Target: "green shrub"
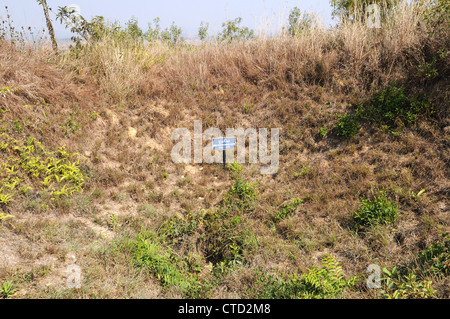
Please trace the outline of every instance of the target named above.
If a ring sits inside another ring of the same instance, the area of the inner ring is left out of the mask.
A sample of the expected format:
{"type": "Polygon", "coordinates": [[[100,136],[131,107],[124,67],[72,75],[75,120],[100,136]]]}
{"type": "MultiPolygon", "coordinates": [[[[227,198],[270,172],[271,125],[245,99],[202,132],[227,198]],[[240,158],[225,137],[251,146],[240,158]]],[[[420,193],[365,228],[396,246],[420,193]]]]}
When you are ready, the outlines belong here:
{"type": "Polygon", "coordinates": [[[376,224],[393,224],[398,217],[397,211],[398,209],[397,204],[394,202],[389,200],[384,192],[380,192],[380,195],[376,197],[372,200],[366,199],[361,200],[360,207],[354,214],[353,218],[358,227],[364,228],[365,227],[369,227],[376,224]]]}
{"type": "Polygon", "coordinates": [[[416,123],[421,117],[425,118],[433,113],[433,108],[430,101],[424,96],[417,98],[411,98],[406,95],[404,88],[398,88],[395,82],[387,88],[374,94],[374,96],[371,100],[369,105],[360,105],[357,109],[357,116],[361,119],[369,121],[371,123],[385,125],[389,128],[404,126],[410,126],[416,123]]]}
{"type": "Polygon", "coordinates": [[[280,211],[277,212],[274,216],[274,221],[277,222],[281,221],[283,219],[287,218],[301,205],[303,201],[299,198],[294,198],[290,203],[283,206],[280,211]]]}
{"type": "Polygon", "coordinates": [[[382,296],[388,299],[426,299],[433,298],[436,291],[432,289],[432,282],[428,281],[418,280],[416,275],[412,273],[404,274],[402,275],[400,271],[395,267],[394,267],[392,271],[386,270],[388,269],[383,269],[384,274],[383,281],[385,285],[384,289],[380,292],[382,296]]]}
{"type": "Polygon", "coordinates": [[[316,299],[339,298],[345,290],[354,287],[358,277],[346,279],[342,273],[342,268],[336,260],[331,256],[327,255],[321,261],[323,267],[319,268],[314,267],[309,270],[309,272],[304,274],[299,277],[295,275],[291,276],[287,279],[283,279],[273,275],[266,275],[260,270],[256,272],[257,278],[254,287],[248,290],[247,295],[251,298],[274,299],[316,299]]]}
{"type": "Polygon", "coordinates": [[[356,117],[352,115],[348,114],[345,114],[340,116],[335,126],[335,135],[340,136],[347,138],[354,136],[358,133],[359,129],[358,123],[356,117]]]}
{"type": "Polygon", "coordinates": [[[450,236],[447,234],[443,235],[445,240],[441,243],[442,242],[437,242],[431,245],[424,251],[420,254],[419,258],[423,265],[425,269],[425,274],[442,275],[446,275],[450,274],[450,236]]]}
{"type": "Polygon", "coordinates": [[[198,278],[198,273],[189,271],[189,267],[186,261],[178,257],[171,248],[161,245],[157,240],[155,235],[149,236],[142,234],[133,243],[133,260],[135,265],[140,268],[145,268],[159,280],[164,288],[168,288],[170,287],[178,289],[186,295],[191,295],[202,288],[198,278]]]}

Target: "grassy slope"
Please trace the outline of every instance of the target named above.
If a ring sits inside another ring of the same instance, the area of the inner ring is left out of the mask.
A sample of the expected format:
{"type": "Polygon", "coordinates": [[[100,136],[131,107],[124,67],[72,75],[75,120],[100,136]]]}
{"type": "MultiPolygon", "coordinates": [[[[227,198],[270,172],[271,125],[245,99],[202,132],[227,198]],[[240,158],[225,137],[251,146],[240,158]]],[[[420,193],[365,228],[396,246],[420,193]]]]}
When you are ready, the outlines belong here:
{"type": "MultiPolygon", "coordinates": [[[[126,45],[93,46],[79,60],[54,58],[47,51],[20,52],[5,43],[0,43],[1,87],[16,89],[0,97],[2,132],[19,141],[34,135],[49,151],[65,145],[69,151],[78,153],[79,167],[86,178],[84,192],[52,200],[50,195],[36,193],[40,180],[27,180],[35,191],[16,194],[11,202],[1,207],[3,212],[15,216],[0,222],[0,283],[13,280],[20,298],[77,297],[101,298],[146,297],[245,297],[256,279],[255,270],[262,266],[264,272],[280,275],[301,274],[318,265],[325,254],[331,254],[342,265],[345,276],[365,276],[368,264],[389,268],[414,263],[421,251],[439,239],[439,234],[449,230],[449,179],[448,56],[438,64],[439,76],[429,81],[418,75],[417,66],[429,61],[440,48],[448,48],[448,42],[421,29],[404,14],[390,26],[376,33],[357,25],[330,32],[317,31],[298,39],[287,38],[222,45],[212,44],[196,48],[171,48],[159,46],[133,51],[126,45]],[[193,131],[193,121],[202,119],[205,127],[281,127],[280,169],[277,175],[262,177],[258,165],[244,165],[241,178],[257,183],[256,201],[247,209],[229,208],[241,199],[224,200],[232,184],[233,173],[222,169],[220,165],[174,165],[170,159],[171,133],[176,128],[185,127],[193,131]],[[349,139],[337,138],[329,130],[327,138],[318,133],[323,126],[332,129],[341,113],[352,111],[352,104],[365,101],[395,79],[413,96],[423,90],[432,99],[437,112],[432,117],[402,131],[398,136],[382,130],[379,126],[364,123],[356,136],[349,139]],[[380,225],[358,233],[351,229],[353,212],[359,207],[360,198],[371,198],[380,189],[386,189],[390,197],[398,203],[400,219],[393,225],[380,225]],[[65,289],[64,277],[70,251],[77,255],[77,264],[83,268],[83,284],[80,290],[65,289]],[[137,263],[139,233],[158,246],[137,263]],[[284,219],[275,222],[273,216],[295,197],[304,201],[284,219]],[[426,189],[418,201],[411,195],[426,189]],[[175,278],[175,285],[166,282],[169,275],[175,278]],[[176,265],[174,271],[167,263],[176,265]]],[[[376,291],[366,290],[363,279],[355,288],[346,290],[343,296],[353,298],[379,297],[376,291]]],[[[449,297],[448,277],[429,277],[439,297],[449,297]]]]}

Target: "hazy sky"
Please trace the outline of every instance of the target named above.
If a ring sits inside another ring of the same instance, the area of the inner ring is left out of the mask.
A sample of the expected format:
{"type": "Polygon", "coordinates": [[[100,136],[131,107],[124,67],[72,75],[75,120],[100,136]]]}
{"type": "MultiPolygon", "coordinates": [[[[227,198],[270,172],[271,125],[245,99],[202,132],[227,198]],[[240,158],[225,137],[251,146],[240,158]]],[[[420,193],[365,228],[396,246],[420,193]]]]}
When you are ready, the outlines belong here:
{"type": "MultiPolygon", "coordinates": [[[[188,38],[196,35],[201,22],[208,22],[210,26],[210,32],[217,33],[221,30],[221,22],[238,17],[243,17],[243,24],[256,30],[264,26],[270,26],[269,30],[278,30],[282,16],[286,20],[290,9],[296,6],[307,12],[314,12],[321,17],[322,21],[327,25],[331,22],[331,8],[328,0],[183,0],[102,0],[46,0],[50,7],[54,9],[51,16],[54,21],[58,6],[78,5],[81,9],[81,14],[88,19],[97,15],[103,15],[107,20],[125,22],[132,17],[137,18],[141,27],[146,31],[149,22],[158,16],[161,20],[161,28],[169,27],[173,21],[183,29],[183,35],[188,38]]],[[[9,13],[16,26],[30,26],[34,28],[41,28],[45,26],[45,21],[42,10],[35,0],[0,0],[0,17],[5,19],[6,13],[4,6],[8,6],[9,13]]],[[[54,22],[55,31],[58,38],[67,38],[71,34],[58,22],[54,22]]]]}

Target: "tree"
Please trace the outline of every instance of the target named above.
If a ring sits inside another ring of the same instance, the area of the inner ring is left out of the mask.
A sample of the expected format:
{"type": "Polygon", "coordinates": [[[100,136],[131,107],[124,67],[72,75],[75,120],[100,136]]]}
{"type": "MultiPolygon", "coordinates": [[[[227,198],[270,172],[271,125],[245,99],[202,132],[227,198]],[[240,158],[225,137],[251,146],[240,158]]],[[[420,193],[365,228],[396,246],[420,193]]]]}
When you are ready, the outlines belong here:
{"type": "Polygon", "coordinates": [[[368,6],[376,4],[380,6],[382,12],[389,9],[393,8],[400,0],[330,0],[331,5],[333,8],[333,17],[338,17],[342,20],[343,19],[356,18],[356,12],[363,13],[359,15],[361,19],[364,19],[366,10],[367,10],[368,6]]]}
{"type": "Polygon", "coordinates": [[[240,39],[249,40],[254,38],[254,31],[246,27],[239,27],[242,21],[242,17],[235,18],[237,19],[227,21],[222,24],[223,30],[219,33],[218,38],[219,41],[226,41],[230,43],[235,40],[240,39]]]}
{"type": "Polygon", "coordinates": [[[37,0],[38,3],[43,7],[44,13],[46,19],[47,27],[49,31],[50,36],[52,43],[53,49],[55,52],[56,54],[58,51],[58,47],[53,27],[49,13],[49,9],[46,0],[37,0]]]}
{"type": "Polygon", "coordinates": [[[308,33],[312,29],[317,26],[317,24],[314,16],[308,13],[302,13],[298,7],[294,7],[290,12],[288,20],[288,34],[294,37],[302,35],[308,33]]]}

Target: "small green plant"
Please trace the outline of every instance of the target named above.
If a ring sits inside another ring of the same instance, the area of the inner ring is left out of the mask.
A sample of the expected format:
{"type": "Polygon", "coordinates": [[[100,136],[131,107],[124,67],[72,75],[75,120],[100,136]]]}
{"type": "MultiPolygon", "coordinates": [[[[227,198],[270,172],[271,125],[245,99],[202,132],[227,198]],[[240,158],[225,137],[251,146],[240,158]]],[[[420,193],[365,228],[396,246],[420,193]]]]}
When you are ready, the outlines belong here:
{"type": "Polygon", "coordinates": [[[64,134],[68,137],[70,137],[72,134],[81,129],[80,125],[75,121],[73,120],[72,115],[62,126],[64,134]]]}
{"type": "Polygon", "coordinates": [[[232,172],[235,177],[236,177],[240,176],[241,172],[242,172],[243,168],[238,162],[234,162],[233,164],[227,164],[227,168],[232,172]]]}
{"type": "Polygon", "coordinates": [[[434,298],[435,291],[432,287],[432,282],[428,281],[418,280],[416,275],[412,273],[403,274],[395,267],[390,271],[385,268],[383,270],[384,275],[382,280],[385,286],[383,290],[380,292],[382,296],[388,299],[425,299],[434,298]]]}
{"type": "Polygon", "coordinates": [[[283,205],[283,206],[274,216],[274,222],[278,222],[289,217],[303,202],[303,200],[299,198],[295,198],[288,204],[283,205]]]}
{"type": "Polygon", "coordinates": [[[359,126],[357,120],[355,116],[348,114],[343,115],[339,116],[338,120],[335,126],[335,135],[340,136],[347,138],[351,137],[356,136],[359,130],[359,126]]]}
{"type": "Polygon", "coordinates": [[[5,215],[4,213],[0,213],[0,221],[6,220],[7,219],[12,218],[15,216],[9,215],[5,215]]]}
{"type": "Polygon", "coordinates": [[[412,198],[417,201],[425,191],[425,189],[420,190],[416,195],[416,193],[412,191],[411,194],[412,198]]]}
{"type": "Polygon", "coordinates": [[[206,24],[202,21],[198,31],[198,36],[201,41],[203,41],[207,39],[208,35],[209,24],[207,22],[206,24]]]}
{"type": "Polygon", "coordinates": [[[20,134],[22,131],[22,127],[19,122],[20,121],[14,120],[13,123],[15,127],[16,132],[20,134]]]}
{"type": "Polygon", "coordinates": [[[171,248],[164,246],[157,242],[155,234],[140,234],[135,242],[133,242],[133,259],[134,263],[137,267],[146,269],[158,279],[164,288],[176,288],[186,295],[194,295],[198,296],[198,292],[201,288],[201,284],[198,278],[198,273],[189,271],[189,266],[186,261],[178,257],[171,248]]]}
{"type": "Polygon", "coordinates": [[[16,289],[12,280],[8,282],[4,283],[0,286],[0,297],[4,299],[6,299],[15,295],[17,290],[16,289]]]}
{"type": "Polygon", "coordinates": [[[437,242],[431,245],[424,251],[420,254],[419,258],[422,263],[426,273],[440,276],[441,275],[446,275],[450,274],[450,238],[449,234],[443,234],[442,237],[444,239],[443,242],[437,242]]]}
{"type": "Polygon", "coordinates": [[[310,170],[308,166],[309,165],[303,164],[299,171],[298,171],[294,173],[294,177],[298,178],[299,177],[304,177],[309,175],[310,174],[310,170]]]}
{"type": "Polygon", "coordinates": [[[328,133],[328,128],[325,124],[319,131],[319,134],[324,138],[326,138],[328,133]]]}
{"type": "Polygon", "coordinates": [[[394,224],[398,217],[397,211],[398,207],[396,203],[388,199],[388,198],[385,192],[381,191],[379,195],[372,200],[366,199],[361,200],[360,207],[354,214],[353,218],[358,228],[363,228],[372,226],[376,224],[394,224]]]}
{"type": "Polygon", "coordinates": [[[273,275],[266,275],[260,270],[256,272],[257,280],[253,288],[248,290],[247,295],[251,298],[274,299],[318,299],[339,298],[343,292],[354,287],[358,279],[357,277],[345,278],[342,273],[342,268],[336,259],[328,255],[321,260],[322,268],[313,267],[306,273],[300,276],[294,275],[290,276],[286,279],[281,278],[273,275]]]}
{"type": "Polygon", "coordinates": [[[389,87],[374,94],[374,96],[371,100],[369,105],[362,105],[358,106],[356,111],[358,118],[375,124],[384,125],[388,128],[398,128],[404,126],[410,126],[416,123],[421,118],[425,118],[433,114],[434,110],[430,100],[423,96],[416,98],[411,98],[406,95],[404,88],[397,87],[397,82],[392,82],[389,87]]]}

